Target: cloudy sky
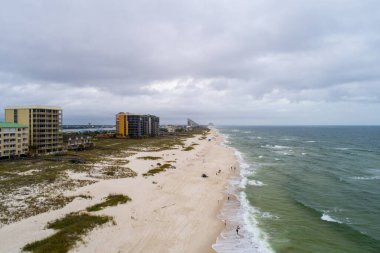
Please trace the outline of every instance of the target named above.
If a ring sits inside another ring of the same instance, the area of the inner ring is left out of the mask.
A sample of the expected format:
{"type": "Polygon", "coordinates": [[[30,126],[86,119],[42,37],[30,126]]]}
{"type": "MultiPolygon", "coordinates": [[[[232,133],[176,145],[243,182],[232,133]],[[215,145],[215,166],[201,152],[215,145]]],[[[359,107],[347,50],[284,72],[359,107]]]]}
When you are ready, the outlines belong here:
{"type": "Polygon", "coordinates": [[[114,123],[114,115],[120,111],[155,114],[161,116],[161,123],[185,123],[187,116],[201,123],[254,125],[271,124],[279,125],[312,124],[380,124],[380,0],[194,0],[190,1],[170,0],[106,0],[24,0],[2,0],[0,13],[0,120],[5,106],[39,104],[54,105],[64,107],[64,124],[89,123],[114,123]]]}

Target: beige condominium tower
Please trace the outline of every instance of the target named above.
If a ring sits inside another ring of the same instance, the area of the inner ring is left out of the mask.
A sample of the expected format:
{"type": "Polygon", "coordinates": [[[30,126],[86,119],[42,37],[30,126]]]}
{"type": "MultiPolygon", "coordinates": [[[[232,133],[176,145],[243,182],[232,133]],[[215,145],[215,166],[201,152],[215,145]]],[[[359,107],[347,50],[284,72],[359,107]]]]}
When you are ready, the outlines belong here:
{"type": "Polygon", "coordinates": [[[63,145],[62,118],[62,110],[60,107],[42,106],[17,106],[15,107],[7,107],[5,110],[5,121],[29,126],[29,141],[30,151],[38,153],[48,153],[62,151],[63,145]]]}

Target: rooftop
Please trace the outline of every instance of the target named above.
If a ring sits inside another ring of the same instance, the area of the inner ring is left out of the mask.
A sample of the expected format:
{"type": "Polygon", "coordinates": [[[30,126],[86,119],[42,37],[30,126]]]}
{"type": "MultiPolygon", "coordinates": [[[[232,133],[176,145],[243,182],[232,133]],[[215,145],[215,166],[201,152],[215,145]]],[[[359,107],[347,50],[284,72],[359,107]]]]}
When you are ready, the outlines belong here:
{"type": "Polygon", "coordinates": [[[35,105],[31,105],[27,106],[9,106],[4,109],[43,109],[58,110],[62,110],[62,108],[61,107],[51,106],[35,105]]]}
{"type": "Polygon", "coordinates": [[[15,123],[7,122],[0,122],[0,128],[21,128],[28,127],[27,125],[23,125],[15,123]]]}

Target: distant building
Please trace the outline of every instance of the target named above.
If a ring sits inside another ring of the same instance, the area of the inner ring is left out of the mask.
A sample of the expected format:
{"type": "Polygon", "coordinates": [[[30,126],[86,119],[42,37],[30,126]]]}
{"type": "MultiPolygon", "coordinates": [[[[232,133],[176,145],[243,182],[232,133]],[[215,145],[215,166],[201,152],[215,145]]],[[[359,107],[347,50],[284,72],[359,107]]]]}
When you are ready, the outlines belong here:
{"type": "Polygon", "coordinates": [[[159,117],[152,115],[144,115],[125,113],[121,112],[116,115],[116,136],[120,138],[130,137],[131,138],[138,138],[150,136],[158,136],[159,132],[159,117]]]}
{"type": "Polygon", "coordinates": [[[28,126],[14,123],[8,123],[0,122],[0,158],[6,157],[10,158],[11,157],[20,156],[24,155],[28,153],[28,137],[29,135],[28,126]]]}
{"type": "Polygon", "coordinates": [[[26,125],[29,127],[29,147],[34,149],[37,153],[48,153],[62,151],[63,147],[62,117],[62,109],[58,107],[44,106],[20,106],[16,107],[7,107],[5,110],[5,121],[26,125]]]}
{"type": "Polygon", "coordinates": [[[128,113],[125,113],[121,112],[116,115],[116,137],[121,137],[123,138],[128,137],[128,119],[127,117],[128,113]]]}
{"type": "Polygon", "coordinates": [[[159,117],[152,115],[147,115],[145,116],[149,118],[149,123],[150,129],[148,133],[149,136],[158,136],[159,134],[159,117]]]}
{"type": "Polygon", "coordinates": [[[186,126],[182,125],[166,125],[165,127],[168,133],[173,133],[181,131],[186,131],[186,126]]]}
{"type": "Polygon", "coordinates": [[[187,119],[187,126],[190,127],[194,128],[195,127],[199,127],[200,125],[194,121],[190,119],[187,119]]]}
{"type": "Polygon", "coordinates": [[[127,116],[128,120],[128,136],[132,138],[136,138],[143,137],[144,130],[143,127],[143,116],[141,115],[130,114],[127,116]]]}
{"type": "Polygon", "coordinates": [[[78,135],[67,136],[67,149],[70,150],[82,150],[90,148],[94,145],[91,137],[90,136],[78,135]]]}

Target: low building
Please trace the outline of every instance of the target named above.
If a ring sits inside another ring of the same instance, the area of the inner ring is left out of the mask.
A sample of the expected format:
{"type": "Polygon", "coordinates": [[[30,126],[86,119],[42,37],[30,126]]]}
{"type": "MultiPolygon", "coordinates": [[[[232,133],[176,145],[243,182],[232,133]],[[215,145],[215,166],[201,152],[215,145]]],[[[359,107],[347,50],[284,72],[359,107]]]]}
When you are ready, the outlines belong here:
{"type": "Polygon", "coordinates": [[[91,148],[94,146],[92,139],[90,136],[77,135],[74,135],[66,137],[67,139],[67,149],[70,150],[82,150],[86,149],[91,148]]]}
{"type": "Polygon", "coordinates": [[[166,125],[166,127],[165,127],[168,133],[172,133],[186,131],[186,126],[180,125],[166,125]]]}
{"type": "Polygon", "coordinates": [[[29,129],[27,125],[23,125],[14,123],[4,122],[0,122],[0,158],[8,157],[7,158],[13,157],[17,157],[28,154],[29,133],[29,129]]]}

